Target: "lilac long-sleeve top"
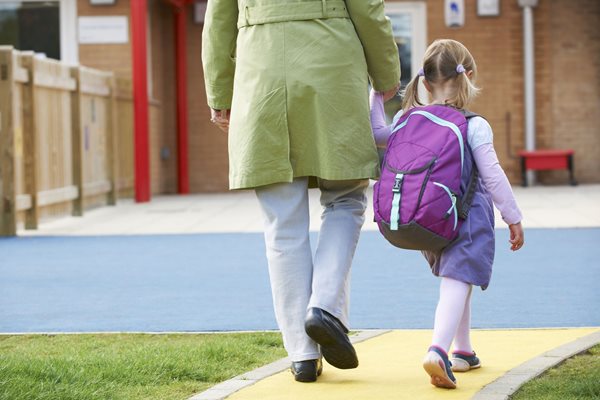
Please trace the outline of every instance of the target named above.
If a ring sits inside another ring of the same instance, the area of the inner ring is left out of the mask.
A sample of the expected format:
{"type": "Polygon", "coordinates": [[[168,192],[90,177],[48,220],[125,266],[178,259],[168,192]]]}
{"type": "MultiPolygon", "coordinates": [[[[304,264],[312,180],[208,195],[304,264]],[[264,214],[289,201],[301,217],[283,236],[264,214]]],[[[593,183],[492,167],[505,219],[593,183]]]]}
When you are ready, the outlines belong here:
{"type": "MultiPolygon", "coordinates": [[[[503,220],[509,225],[521,222],[522,218],[521,212],[517,205],[511,186],[499,162],[493,146],[493,132],[491,127],[485,119],[480,117],[474,117],[469,120],[467,135],[468,143],[472,151],[473,157],[484,185],[491,195],[494,203],[500,212],[503,220]]],[[[383,94],[371,91],[370,99],[371,111],[371,123],[375,141],[378,147],[385,148],[392,131],[392,126],[386,123],[383,102],[383,94]]]]}

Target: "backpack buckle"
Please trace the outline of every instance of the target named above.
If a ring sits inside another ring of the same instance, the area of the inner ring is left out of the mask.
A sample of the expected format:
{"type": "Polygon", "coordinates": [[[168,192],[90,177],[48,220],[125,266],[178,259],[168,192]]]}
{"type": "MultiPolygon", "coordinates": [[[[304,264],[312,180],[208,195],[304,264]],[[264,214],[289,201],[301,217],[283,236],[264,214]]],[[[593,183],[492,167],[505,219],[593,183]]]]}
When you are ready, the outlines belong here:
{"type": "Polygon", "coordinates": [[[393,188],[392,187],[392,192],[395,193],[399,193],[401,189],[402,179],[403,181],[403,175],[399,174],[400,175],[396,176],[393,188]]]}

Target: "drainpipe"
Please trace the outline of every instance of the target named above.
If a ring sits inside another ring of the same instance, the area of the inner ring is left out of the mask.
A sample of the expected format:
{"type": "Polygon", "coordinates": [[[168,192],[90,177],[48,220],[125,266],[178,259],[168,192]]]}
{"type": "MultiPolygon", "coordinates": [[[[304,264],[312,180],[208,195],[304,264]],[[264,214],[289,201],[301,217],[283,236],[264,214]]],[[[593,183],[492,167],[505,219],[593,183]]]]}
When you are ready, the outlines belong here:
{"type": "MultiPolygon", "coordinates": [[[[539,0],[518,0],[519,5],[523,8],[524,72],[524,85],[525,117],[525,147],[527,151],[533,151],[536,147],[536,137],[535,128],[536,124],[535,115],[535,65],[534,32],[533,8],[537,6],[539,0]]],[[[528,171],[527,179],[533,183],[535,178],[532,171],[528,171]]]]}

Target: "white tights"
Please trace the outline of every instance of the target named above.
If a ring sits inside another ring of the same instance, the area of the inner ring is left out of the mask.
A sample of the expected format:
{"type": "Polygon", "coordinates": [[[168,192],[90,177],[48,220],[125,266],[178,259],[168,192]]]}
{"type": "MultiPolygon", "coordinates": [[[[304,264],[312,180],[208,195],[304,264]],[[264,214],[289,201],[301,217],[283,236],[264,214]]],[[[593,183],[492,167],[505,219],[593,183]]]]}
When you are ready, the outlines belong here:
{"type": "Polygon", "coordinates": [[[470,308],[472,285],[459,281],[450,278],[442,277],[440,287],[440,294],[435,316],[434,328],[432,344],[448,352],[454,339],[454,351],[458,351],[471,353],[473,351],[470,339],[470,319],[471,315],[470,308]]]}

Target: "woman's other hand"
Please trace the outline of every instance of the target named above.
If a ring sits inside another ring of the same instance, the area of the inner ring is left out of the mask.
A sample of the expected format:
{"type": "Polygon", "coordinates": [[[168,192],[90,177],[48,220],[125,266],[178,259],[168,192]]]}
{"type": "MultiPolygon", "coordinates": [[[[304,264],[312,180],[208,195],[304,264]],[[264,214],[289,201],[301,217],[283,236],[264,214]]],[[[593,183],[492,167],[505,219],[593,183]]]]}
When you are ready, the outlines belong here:
{"type": "Polygon", "coordinates": [[[211,122],[218,126],[223,132],[227,133],[229,128],[230,110],[219,110],[211,109],[211,122]]]}

